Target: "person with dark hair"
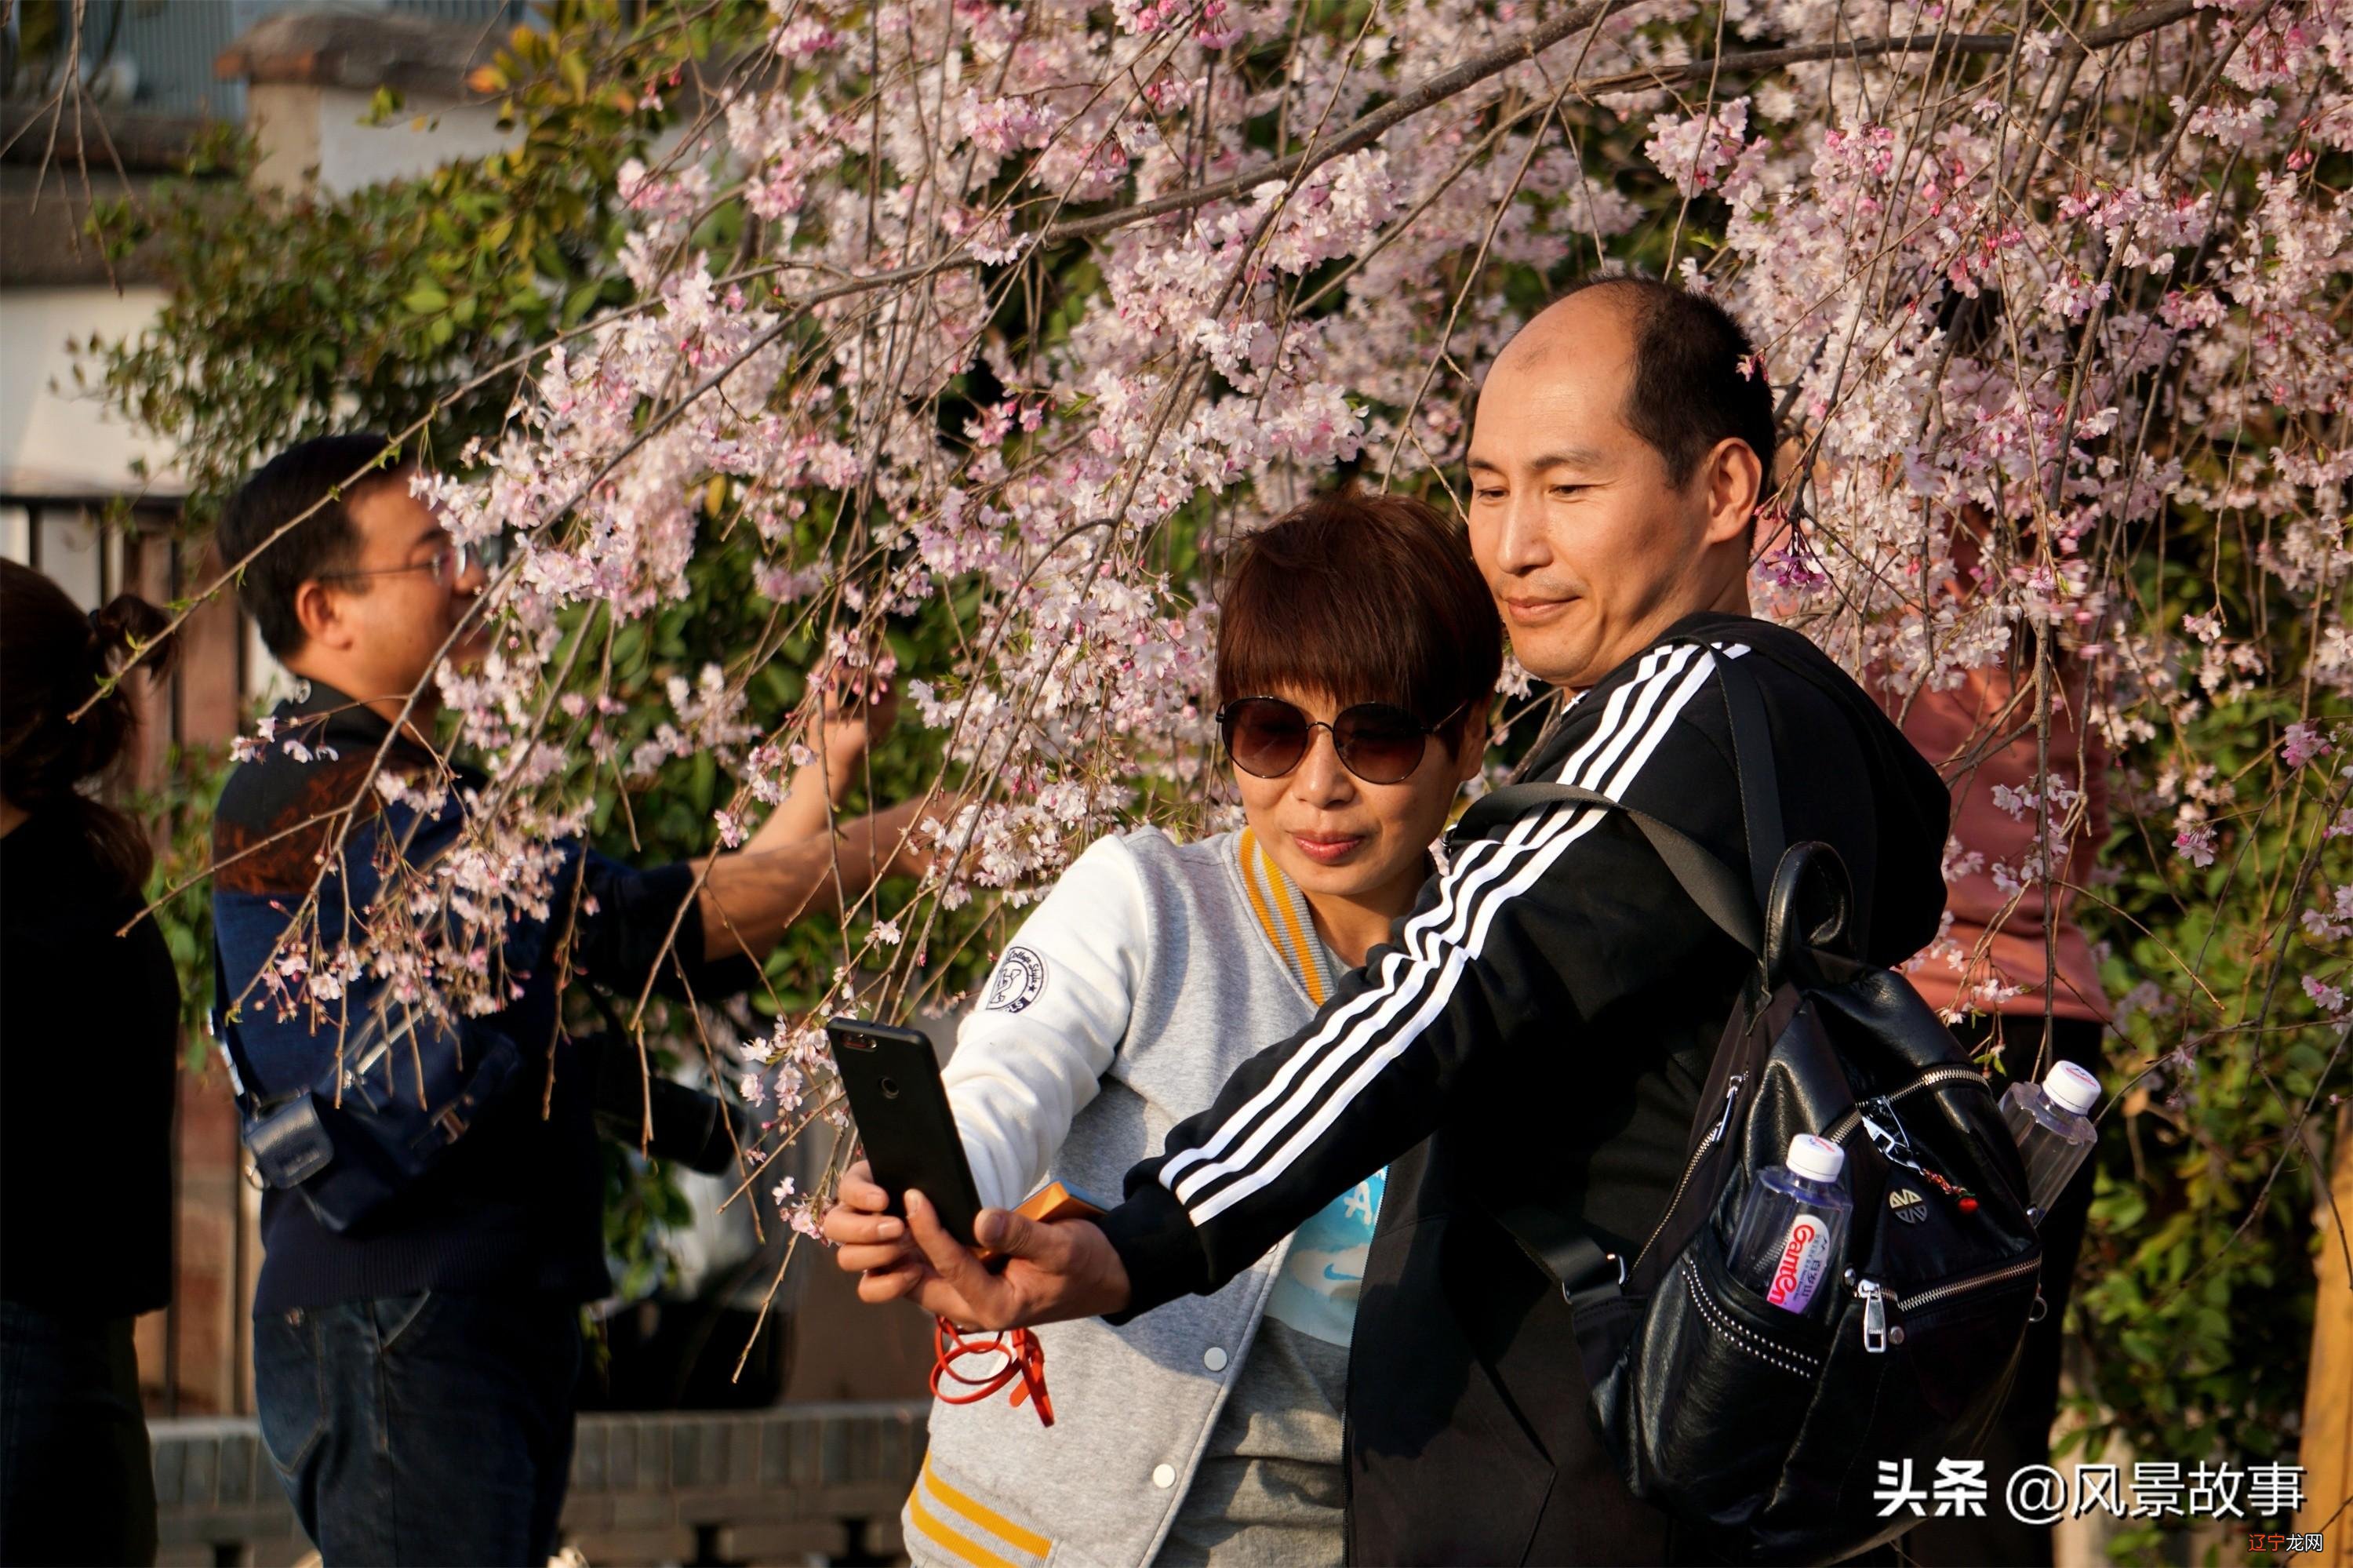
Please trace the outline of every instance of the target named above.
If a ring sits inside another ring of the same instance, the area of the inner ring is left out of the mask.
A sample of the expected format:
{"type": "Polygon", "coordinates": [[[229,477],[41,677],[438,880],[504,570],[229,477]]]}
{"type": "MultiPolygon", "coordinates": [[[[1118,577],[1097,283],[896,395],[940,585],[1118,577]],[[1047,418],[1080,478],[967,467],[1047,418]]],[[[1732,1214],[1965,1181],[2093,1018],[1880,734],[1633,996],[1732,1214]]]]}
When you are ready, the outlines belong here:
{"type": "MultiPolygon", "coordinates": [[[[264,723],[260,747],[227,780],[216,817],[214,906],[224,1022],[248,1140],[262,1175],[262,1263],[254,1302],[255,1385],[262,1441],[305,1529],[329,1563],[543,1563],[554,1547],[570,1463],[583,1303],[607,1295],[596,1128],[599,1087],[618,1081],[639,1111],[638,1052],[624,1042],[626,1072],[605,1074],[561,1028],[561,986],[578,980],[634,1002],[648,986],[704,1001],[743,991],[793,919],[860,892],[891,869],[920,870],[913,802],[828,830],[801,789],[738,852],[643,871],[623,866],[566,839],[547,846],[555,867],[541,916],[501,916],[467,933],[462,910],[427,915],[510,966],[511,1001],[491,1015],[453,1018],[403,1005],[389,978],[365,968],[282,1007],[264,989],[286,971],[333,955],[380,905],[387,867],[427,868],[467,838],[468,801],[488,780],[432,745],[438,664],[480,655],[481,569],[412,490],[417,471],[377,436],[337,436],[297,445],[257,471],[224,510],[218,545],[267,642],[301,684],[264,723]],[[364,1107],[352,1091],[395,1049],[403,1089],[364,1107]]],[[[649,1087],[653,1151],[708,1171],[733,1166],[733,1140],[717,1101],[658,1079],[649,1087]]]]}
{"type": "MultiPolygon", "coordinates": [[[[134,1315],[166,1306],[173,1288],[171,1142],[180,995],[166,941],[142,906],[153,852],[142,827],[103,798],[139,728],[131,683],[114,678],[132,648],[160,634],[166,619],[153,605],[126,594],[87,615],[49,578],[14,561],[0,561],[0,1563],[152,1563],[157,1548],[155,1503],[132,1335],[134,1315]]],[[[142,667],[158,675],[166,662],[152,656],[142,667]]]]}
{"type": "Polygon", "coordinates": [[[1599,299],[1623,311],[1633,337],[1633,361],[1620,413],[1625,426],[1657,455],[1669,487],[1684,488],[1724,440],[1738,440],[1759,465],[1756,490],[1760,502],[1773,493],[1777,438],[1773,399],[1761,363],[1745,331],[1718,302],[1707,296],[1639,277],[1607,277],[1583,281],[1564,292],[1563,302],[1588,291],[1601,291],[1599,299]]]}
{"type": "MultiPolygon", "coordinates": [[[[1514,1239],[1531,1231],[1570,1238],[1603,1267],[1578,1281],[1596,1299],[1615,1290],[1607,1262],[1634,1258],[1669,1206],[1719,1038],[1755,967],[1750,952],[1718,929],[1623,812],[1563,802],[1519,814],[1458,842],[1393,932],[1291,1037],[1252,1057],[1125,1177],[1125,1201],[1098,1222],[1039,1223],[994,1208],[978,1216],[978,1239],[1004,1257],[995,1273],[946,1234],[931,1205],[910,1193],[906,1223],[924,1258],[913,1291],[927,1308],[987,1330],[1107,1313],[1117,1323],[1224,1286],[1334,1198],[1386,1166],[1388,1186],[1355,1318],[1347,1398],[1348,1558],[1362,1563],[1657,1563],[1719,1558],[1726,1542],[1632,1496],[1598,1436],[1566,1291],[1514,1239]]],[[[1524,778],[1593,790],[1673,826],[1730,866],[1751,865],[1723,672],[1736,661],[1761,707],[1785,842],[1828,843],[1852,875],[1855,952],[1876,965],[1901,961],[1935,937],[1943,904],[1944,787],[1875,703],[1806,639],[1748,615],[1746,546],[1772,461],[1769,397],[1747,340],[1712,302],[1654,283],[1616,279],[1577,291],[1535,316],[1499,355],[1482,387],[1469,453],[1471,546],[1522,664],[1571,699],[1523,765],[1524,778]]]]}
{"type": "MultiPolygon", "coordinates": [[[[1219,720],[1246,826],[1185,844],[1151,829],[1101,839],[1080,857],[1013,938],[944,1073],[982,1199],[1006,1207],[1051,1178],[1080,1191],[1109,1192],[1153,1139],[1242,1061],[1256,1042],[1301,1025],[1410,906],[1460,786],[1480,768],[1502,656],[1500,631],[1460,527],[1417,501],[1347,490],[1318,498],[1238,545],[1222,596],[1218,647],[1219,720]]],[[[902,1540],[915,1563],[946,1565],[1055,1557],[1100,1564],[1338,1563],[1342,1559],[1342,1430],[1350,1334],[1383,1185],[1374,1171],[1333,1199],[1219,1291],[1120,1328],[1070,1323],[1041,1334],[1059,1418],[1049,1432],[1026,1407],[934,1405],[925,1467],[902,1514],[902,1540]]],[[[914,1286],[919,1260],[862,1163],[849,1173],[825,1225],[868,1300],[885,1300],[914,1286]]]]}
{"type": "MultiPolygon", "coordinates": [[[[232,497],[217,524],[216,542],[224,560],[239,572],[238,597],[269,650],[281,661],[299,652],[307,641],[301,602],[307,587],[315,608],[332,583],[360,581],[349,576],[362,542],[359,519],[380,494],[406,487],[413,470],[383,436],[360,433],[321,437],[292,446],[254,472],[232,497]]],[[[465,600],[452,596],[448,604],[462,609],[465,600]]]]}

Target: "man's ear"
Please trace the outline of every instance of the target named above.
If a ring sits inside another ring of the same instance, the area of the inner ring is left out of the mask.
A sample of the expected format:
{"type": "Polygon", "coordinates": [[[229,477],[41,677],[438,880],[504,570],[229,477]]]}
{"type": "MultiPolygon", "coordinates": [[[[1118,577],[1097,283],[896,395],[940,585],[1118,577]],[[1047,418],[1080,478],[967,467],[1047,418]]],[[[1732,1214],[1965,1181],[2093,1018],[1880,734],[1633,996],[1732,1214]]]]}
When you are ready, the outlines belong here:
{"type": "Polygon", "coordinates": [[[352,638],[348,623],[342,615],[339,597],[327,585],[316,579],[307,579],[299,586],[294,596],[293,607],[308,644],[341,650],[348,646],[352,638]]]}
{"type": "Polygon", "coordinates": [[[1705,543],[1715,545],[1744,541],[1748,537],[1757,506],[1762,503],[1763,467],[1757,455],[1744,440],[1728,438],[1717,443],[1704,463],[1704,497],[1708,516],[1705,543]]]}

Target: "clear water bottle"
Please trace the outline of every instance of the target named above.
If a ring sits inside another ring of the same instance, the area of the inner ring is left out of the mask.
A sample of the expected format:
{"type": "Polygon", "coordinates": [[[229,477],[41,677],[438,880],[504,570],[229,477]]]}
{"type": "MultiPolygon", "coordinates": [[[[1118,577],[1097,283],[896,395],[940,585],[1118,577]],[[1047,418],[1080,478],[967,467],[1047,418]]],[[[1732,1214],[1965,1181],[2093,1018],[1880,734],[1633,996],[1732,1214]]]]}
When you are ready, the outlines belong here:
{"type": "Polygon", "coordinates": [[[1821,1287],[1838,1272],[1852,1204],[1842,1180],[1844,1152],[1835,1142],[1802,1133],[1791,1140],[1783,1164],[1763,1169],[1746,1197],[1732,1244],[1729,1265],[1734,1277],[1787,1311],[1802,1315],[1824,1298],[1821,1287]]]}
{"type": "Polygon", "coordinates": [[[2086,1118],[2103,1093],[2097,1077],[2079,1065],[2063,1060],[2052,1067],[2042,1084],[2014,1083],[2003,1097],[2000,1107],[2004,1121],[2020,1150],[2029,1181],[2031,1202],[2037,1222],[2046,1213],[2096,1142],[2096,1128],[2086,1118]]]}

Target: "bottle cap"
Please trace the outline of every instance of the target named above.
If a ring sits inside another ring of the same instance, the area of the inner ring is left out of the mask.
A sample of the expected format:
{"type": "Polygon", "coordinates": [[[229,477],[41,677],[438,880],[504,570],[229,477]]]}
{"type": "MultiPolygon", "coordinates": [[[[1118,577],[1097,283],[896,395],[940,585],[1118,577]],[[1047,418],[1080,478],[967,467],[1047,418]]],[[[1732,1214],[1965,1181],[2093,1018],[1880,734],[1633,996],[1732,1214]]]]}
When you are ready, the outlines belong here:
{"type": "Polygon", "coordinates": [[[1825,1182],[1837,1181],[1841,1173],[1845,1158],[1843,1150],[1838,1144],[1813,1135],[1800,1134],[1792,1138],[1784,1161],[1793,1173],[1808,1180],[1825,1182]]]}
{"type": "Polygon", "coordinates": [[[2086,1115],[2098,1103],[2103,1092],[2098,1078],[2074,1063],[2062,1061],[2055,1065],[2045,1077],[2042,1086],[2049,1098],[2063,1108],[2078,1116],[2086,1115]]]}

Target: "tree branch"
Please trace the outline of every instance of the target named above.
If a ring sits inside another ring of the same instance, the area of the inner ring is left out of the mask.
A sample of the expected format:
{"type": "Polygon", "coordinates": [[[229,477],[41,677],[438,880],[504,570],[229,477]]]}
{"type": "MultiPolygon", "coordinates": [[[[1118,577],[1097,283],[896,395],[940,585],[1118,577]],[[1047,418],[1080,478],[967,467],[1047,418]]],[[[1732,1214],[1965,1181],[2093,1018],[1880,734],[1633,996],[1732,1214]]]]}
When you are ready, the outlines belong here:
{"type": "MultiPolygon", "coordinates": [[[[1558,44],[1579,28],[1596,25],[1633,0],[1588,0],[1514,41],[1470,58],[1364,116],[1329,140],[1240,175],[1118,208],[1052,224],[1034,233],[1035,249],[1099,236],[1142,221],[1245,194],[1271,182],[1293,181],[1324,164],[1368,145],[1404,122],[1558,44]]],[[[1707,78],[1712,73],[1767,71],[1799,64],[1909,55],[2004,55],[2019,48],[2021,35],[1915,35],[1764,49],[1576,79],[1561,90],[1579,97],[1646,89],[1707,78]]],[[[2109,49],[2195,16],[2196,0],[2164,0],[2055,48],[2059,57],[2109,49]]],[[[805,309],[853,294],[919,281],[942,271],[981,264],[960,248],[923,261],[854,278],[805,295],[793,303],[805,309]]]]}

